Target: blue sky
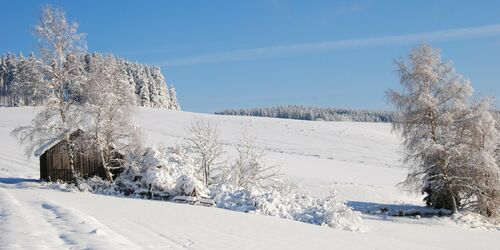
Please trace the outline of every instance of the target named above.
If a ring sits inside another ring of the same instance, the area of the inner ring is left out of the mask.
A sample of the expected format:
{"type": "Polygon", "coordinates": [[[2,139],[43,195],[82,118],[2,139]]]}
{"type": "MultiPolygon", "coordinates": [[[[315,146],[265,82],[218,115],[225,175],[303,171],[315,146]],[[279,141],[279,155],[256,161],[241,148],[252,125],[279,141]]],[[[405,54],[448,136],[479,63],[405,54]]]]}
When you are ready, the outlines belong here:
{"type": "Polygon", "coordinates": [[[471,80],[477,96],[500,96],[500,1],[328,1],[101,1],[1,1],[2,13],[0,17],[0,53],[13,52],[27,52],[35,50],[35,40],[30,31],[36,22],[40,7],[48,3],[65,8],[68,19],[80,23],[80,31],[86,33],[89,51],[109,53],[143,63],[160,65],[167,82],[175,85],[183,109],[188,111],[211,112],[226,108],[258,107],[285,104],[299,104],[372,109],[391,109],[384,97],[385,89],[399,87],[393,60],[407,54],[411,48],[424,41],[442,49],[444,58],[453,61],[458,71],[471,80]]]}

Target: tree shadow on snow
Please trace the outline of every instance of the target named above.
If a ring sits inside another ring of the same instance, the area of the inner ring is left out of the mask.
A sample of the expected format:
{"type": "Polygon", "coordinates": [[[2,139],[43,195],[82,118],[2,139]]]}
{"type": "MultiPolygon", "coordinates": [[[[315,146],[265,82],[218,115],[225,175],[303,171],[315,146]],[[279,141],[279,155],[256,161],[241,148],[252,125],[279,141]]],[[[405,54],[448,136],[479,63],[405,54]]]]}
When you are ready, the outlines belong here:
{"type": "Polygon", "coordinates": [[[418,216],[422,217],[445,216],[450,215],[452,211],[445,209],[436,209],[424,206],[415,205],[409,204],[388,204],[368,202],[354,201],[347,201],[347,205],[353,209],[354,211],[358,211],[365,214],[387,216],[418,216]]]}
{"type": "Polygon", "coordinates": [[[0,177],[0,183],[5,184],[17,184],[28,183],[39,182],[39,180],[37,179],[20,178],[12,177],[0,177]]]}

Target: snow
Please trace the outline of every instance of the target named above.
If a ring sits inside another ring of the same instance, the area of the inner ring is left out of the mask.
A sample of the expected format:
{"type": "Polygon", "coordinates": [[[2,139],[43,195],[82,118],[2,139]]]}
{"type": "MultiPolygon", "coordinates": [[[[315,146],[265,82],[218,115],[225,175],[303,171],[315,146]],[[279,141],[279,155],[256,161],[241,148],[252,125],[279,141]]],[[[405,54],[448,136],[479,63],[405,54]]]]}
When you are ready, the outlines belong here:
{"type": "Polygon", "coordinates": [[[395,211],[402,209],[423,211],[421,196],[404,192],[397,188],[396,184],[404,179],[407,170],[400,167],[399,137],[392,133],[389,123],[315,122],[253,117],[235,117],[203,114],[148,108],[141,108],[134,118],[143,127],[151,145],[161,143],[167,146],[182,142],[187,132],[184,128],[197,119],[209,120],[219,127],[225,147],[229,154],[237,153],[230,146],[236,144],[244,131],[257,136],[257,145],[266,149],[269,164],[280,164],[282,171],[297,182],[300,190],[319,197],[327,197],[332,188],[357,211],[369,210],[373,213],[362,215],[363,224],[368,228],[365,232],[354,232],[309,224],[275,217],[230,211],[214,207],[205,207],[167,202],[98,195],[85,192],[68,192],[65,187],[57,188],[60,184],[41,184],[35,180],[39,178],[38,158],[26,159],[22,148],[9,133],[16,126],[27,124],[35,114],[35,108],[0,108],[0,224],[0,249],[163,249],[167,248],[180,249],[390,249],[496,249],[500,244],[500,228],[483,222],[475,214],[463,214],[452,217],[421,216],[417,217],[395,217],[375,212],[386,207],[395,211]]]}
{"type": "Polygon", "coordinates": [[[254,193],[244,189],[235,191],[228,192],[223,189],[219,188],[219,190],[211,193],[215,193],[214,199],[217,207],[238,211],[278,217],[294,220],[316,225],[327,226],[333,228],[340,228],[344,230],[362,232],[367,230],[362,221],[360,212],[354,211],[346,205],[344,201],[338,198],[335,193],[323,199],[314,198],[308,195],[300,194],[296,194],[294,190],[269,191],[264,193],[254,193]]]}

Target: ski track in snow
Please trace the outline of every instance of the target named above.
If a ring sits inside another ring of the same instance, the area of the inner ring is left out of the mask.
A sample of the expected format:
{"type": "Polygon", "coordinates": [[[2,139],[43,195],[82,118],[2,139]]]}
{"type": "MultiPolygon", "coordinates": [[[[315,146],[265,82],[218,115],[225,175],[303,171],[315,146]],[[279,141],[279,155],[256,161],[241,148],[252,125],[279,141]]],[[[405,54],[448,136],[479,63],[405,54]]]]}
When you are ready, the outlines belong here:
{"type": "Polygon", "coordinates": [[[7,190],[2,188],[0,191],[0,204],[2,211],[2,226],[0,232],[1,241],[0,239],[0,248],[5,249],[37,249],[37,245],[43,246],[38,249],[44,249],[44,246],[53,246],[57,248],[63,249],[65,242],[61,238],[57,237],[58,233],[45,219],[44,217],[40,215],[40,211],[36,211],[30,204],[23,204],[10,194],[7,190]]]}
{"type": "MultiPolygon", "coordinates": [[[[38,182],[38,158],[26,159],[22,148],[9,133],[16,126],[27,124],[34,115],[34,108],[0,108],[0,197],[0,249],[281,249],[495,249],[500,243],[500,231],[483,227],[467,216],[457,223],[448,218],[399,218],[364,214],[363,220],[370,230],[364,233],[354,233],[277,218],[240,213],[219,209],[176,204],[165,202],[120,198],[76,192],[63,192],[42,186],[38,182]]],[[[266,150],[268,163],[280,165],[284,173],[296,181],[299,188],[308,193],[319,196],[326,196],[333,188],[360,211],[367,208],[417,206],[423,205],[420,196],[403,192],[394,186],[405,177],[406,171],[399,166],[399,141],[396,135],[390,134],[390,124],[331,122],[315,122],[253,117],[231,117],[141,108],[136,117],[137,122],[144,128],[150,145],[161,143],[167,146],[182,142],[186,134],[185,126],[198,119],[209,120],[219,126],[225,147],[229,155],[234,154],[233,146],[239,142],[239,135],[246,130],[252,136],[257,136],[257,145],[266,150]]]]}
{"type": "Polygon", "coordinates": [[[58,249],[116,249],[125,247],[132,248],[137,248],[138,246],[129,241],[124,237],[114,232],[91,216],[85,214],[79,211],[67,208],[64,208],[47,201],[33,200],[25,201],[17,199],[9,193],[9,188],[2,187],[0,190],[0,199],[2,228],[0,232],[2,239],[0,244],[0,248],[5,249],[54,249],[45,246],[52,246],[58,249]],[[8,239],[16,239],[13,242],[8,239]]]}

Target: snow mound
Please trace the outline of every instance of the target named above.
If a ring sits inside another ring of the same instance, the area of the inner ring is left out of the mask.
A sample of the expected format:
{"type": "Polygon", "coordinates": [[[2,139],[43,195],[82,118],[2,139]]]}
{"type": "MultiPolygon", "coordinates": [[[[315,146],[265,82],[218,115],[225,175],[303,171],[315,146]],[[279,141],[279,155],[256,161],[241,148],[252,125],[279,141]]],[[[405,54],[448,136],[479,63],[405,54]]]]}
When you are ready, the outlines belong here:
{"type": "Polygon", "coordinates": [[[471,212],[464,212],[462,213],[458,213],[451,216],[451,220],[461,226],[469,228],[475,228],[489,230],[495,230],[500,231],[500,222],[496,221],[493,221],[479,214],[471,212]]]}
{"type": "Polygon", "coordinates": [[[331,195],[323,199],[316,198],[305,194],[300,194],[295,191],[288,190],[284,191],[274,190],[267,192],[250,191],[243,189],[238,189],[234,191],[230,188],[222,186],[217,189],[212,189],[213,197],[217,207],[237,211],[285,218],[307,223],[341,229],[351,231],[366,231],[367,227],[363,225],[361,218],[361,213],[354,211],[346,205],[346,202],[338,197],[334,191],[331,195]]]}

